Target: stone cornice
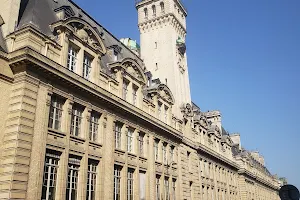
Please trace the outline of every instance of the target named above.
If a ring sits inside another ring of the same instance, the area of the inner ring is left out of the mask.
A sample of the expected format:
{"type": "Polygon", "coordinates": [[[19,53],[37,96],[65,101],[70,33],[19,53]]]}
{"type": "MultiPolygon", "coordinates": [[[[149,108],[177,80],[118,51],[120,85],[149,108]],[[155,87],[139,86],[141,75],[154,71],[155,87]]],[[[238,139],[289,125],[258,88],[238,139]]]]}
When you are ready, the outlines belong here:
{"type": "MultiPolygon", "coordinates": [[[[176,25],[178,25],[184,34],[188,33],[187,32],[186,29],[183,25],[173,13],[168,13],[166,14],[161,16],[153,19],[148,20],[144,22],[138,24],[140,31],[143,30],[144,27],[151,26],[152,24],[161,23],[171,22],[172,20],[175,22],[172,24],[176,25]]],[[[173,23],[169,23],[171,24],[173,23]]]]}
{"type": "Polygon", "coordinates": [[[267,181],[264,181],[266,180],[260,178],[260,177],[244,168],[242,168],[238,170],[238,173],[245,176],[249,178],[251,178],[264,185],[272,189],[279,190],[279,187],[274,185],[267,181]]]}
{"type": "Polygon", "coordinates": [[[70,71],[66,68],[42,55],[29,47],[26,47],[15,51],[9,54],[9,64],[13,67],[11,68],[17,67],[19,63],[29,62],[35,64],[37,68],[41,68],[45,72],[53,74],[62,79],[67,81],[68,83],[77,87],[88,93],[93,95],[104,101],[109,102],[115,107],[128,113],[147,122],[156,128],[157,128],[166,132],[179,140],[182,140],[182,133],[152,116],[150,114],[146,113],[120,98],[97,85],[90,82],[84,79],[80,76],[70,71]]]}
{"type": "Polygon", "coordinates": [[[207,154],[211,156],[216,160],[218,160],[228,165],[229,166],[238,170],[239,169],[239,165],[233,161],[232,161],[225,157],[221,154],[219,154],[216,152],[211,150],[205,146],[201,144],[200,143],[197,147],[198,152],[201,152],[207,154]]]}

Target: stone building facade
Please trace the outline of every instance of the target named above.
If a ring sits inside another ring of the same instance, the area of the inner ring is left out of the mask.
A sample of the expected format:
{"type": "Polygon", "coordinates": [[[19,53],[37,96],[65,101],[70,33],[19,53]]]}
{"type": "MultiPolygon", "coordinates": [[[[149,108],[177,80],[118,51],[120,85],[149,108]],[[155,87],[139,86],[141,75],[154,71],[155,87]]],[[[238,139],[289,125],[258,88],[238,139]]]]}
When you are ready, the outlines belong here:
{"type": "Polygon", "coordinates": [[[145,0],[136,2],[141,40],[141,49],[133,40],[123,39],[122,43],[71,0],[1,0],[0,17],[0,111],[2,118],[0,122],[0,199],[18,199],[73,200],[77,199],[128,200],[198,200],[278,200],[279,181],[267,171],[262,156],[255,152],[250,152],[242,148],[239,134],[230,134],[222,127],[220,111],[203,112],[191,101],[185,47],[187,11],[179,0],[145,0]]]}

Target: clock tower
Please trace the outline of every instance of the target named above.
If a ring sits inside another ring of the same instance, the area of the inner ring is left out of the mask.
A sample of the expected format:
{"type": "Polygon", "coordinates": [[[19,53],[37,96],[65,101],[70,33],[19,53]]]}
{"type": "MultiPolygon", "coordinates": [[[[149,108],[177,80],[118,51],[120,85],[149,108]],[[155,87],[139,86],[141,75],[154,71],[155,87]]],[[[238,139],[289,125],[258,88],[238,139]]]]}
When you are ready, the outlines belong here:
{"type": "Polygon", "coordinates": [[[175,104],[173,107],[173,112],[177,118],[182,119],[181,107],[188,103],[191,104],[191,100],[189,80],[187,63],[185,37],[186,39],[186,22],[187,12],[181,0],[137,0],[136,5],[138,13],[138,25],[140,33],[141,53],[141,58],[143,59],[147,69],[152,73],[154,78],[159,78],[161,82],[167,85],[173,93],[175,100],[175,104]]]}

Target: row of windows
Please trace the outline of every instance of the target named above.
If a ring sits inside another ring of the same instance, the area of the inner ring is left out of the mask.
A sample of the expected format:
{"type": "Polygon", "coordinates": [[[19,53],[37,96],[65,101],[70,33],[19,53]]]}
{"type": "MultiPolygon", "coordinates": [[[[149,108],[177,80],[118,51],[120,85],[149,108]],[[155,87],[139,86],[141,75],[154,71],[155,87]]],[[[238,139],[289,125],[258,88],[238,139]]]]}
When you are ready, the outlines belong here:
{"type": "MultiPolygon", "coordinates": [[[[65,100],[55,95],[54,94],[51,98],[51,102],[49,116],[49,120],[48,127],[57,130],[61,131],[62,127],[62,123],[63,107],[65,103],[65,100]]],[[[84,131],[80,130],[82,129],[82,123],[83,113],[84,107],[78,104],[74,104],[72,108],[71,117],[71,121],[70,134],[79,137],[77,136],[81,136],[84,131]]],[[[94,141],[98,141],[99,123],[100,118],[101,114],[95,111],[92,111],[91,113],[89,127],[89,140],[94,141]]]]}
{"type": "MultiPolygon", "coordinates": [[[[162,14],[164,14],[165,10],[165,7],[163,2],[160,2],[160,9],[162,14]]],[[[156,15],[156,6],[154,5],[152,5],[152,12],[154,18],[156,15]]],[[[148,9],[146,8],[144,8],[144,13],[145,19],[148,19],[148,9]]]]}
{"type": "MultiPolygon", "coordinates": [[[[162,143],[162,160],[164,164],[169,164],[173,162],[175,162],[174,156],[174,152],[175,148],[174,146],[170,146],[169,149],[169,157],[168,156],[168,144],[166,143],[162,143]],[[168,160],[168,158],[169,159],[169,163],[168,160]]],[[[154,155],[155,161],[160,161],[160,149],[159,145],[160,141],[157,139],[155,139],[154,142],[154,155]]]]}
{"type": "Polygon", "coordinates": [[[156,178],[155,184],[156,200],[161,200],[163,199],[168,200],[173,199],[171,200],[176,200],[176,179],[172,179],[171,193],[170,195],[170,190],[169,181],[170,183],[169,177],[164,177],[163,182],[163,188],[164,192],[162,194],[161,190],[161,186],[160,185],[162,177],[159,175],[157,175],[156,178]]]}
{"type": "MultiPolygon", "coordinates": [[[[46,155],[44,167],[43,183],[42,190],[42,200],[54,200],[55,198],[57,187],[57,181],[58,171],[60,164],[60,156],[55,153],[47,153],[46,155]]],[[[68,168],[68,173],[66,189],[66,200],[77,200],[78,182],[78,176],[80,168],[80,162],[81,158],[70,155],[69,159],[68,168]]],[[[93,160],[89,159],[88,164],[87,176],[86,183],[86,200],[95,200],[95,193],[96,185],[97,171],[98,161],[93,160]]]]}
{"type": "Polygon", "coordinates": [[[224,168],[222,168],[216,165],[214,170],[213,165],[213,164],[204,160],[201,159],[199,164],[200,168],[200,172],[202,177],[204,177],[208,178],[215,179],[222,182],[226,182],[232,185],[235,185],[235,177],[234,173],[228,170],[227,172],[224,168]]]}

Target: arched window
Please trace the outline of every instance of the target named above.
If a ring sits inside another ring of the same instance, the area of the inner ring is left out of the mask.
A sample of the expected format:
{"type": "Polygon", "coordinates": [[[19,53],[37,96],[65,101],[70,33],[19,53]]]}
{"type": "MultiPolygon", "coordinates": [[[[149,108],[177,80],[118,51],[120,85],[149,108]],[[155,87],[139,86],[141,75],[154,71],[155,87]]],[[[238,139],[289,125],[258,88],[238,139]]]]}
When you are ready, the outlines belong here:
{"type": "Polygon", "coordinates": [[[164,3],[165,2],[161,2],[160,5],[162,14],[163,13],[165,12],[164,3]]]}
{"type": "Polygon", "coordinates": [[[148,17],[148,9],[146,8],[144,8],[144,12],[146,20],[148,17]]]}
{"type": "Polygon", "coordinates": [[[156,6],[154,5],[152,6],[153,16],[156,16],[156,6]]]}

